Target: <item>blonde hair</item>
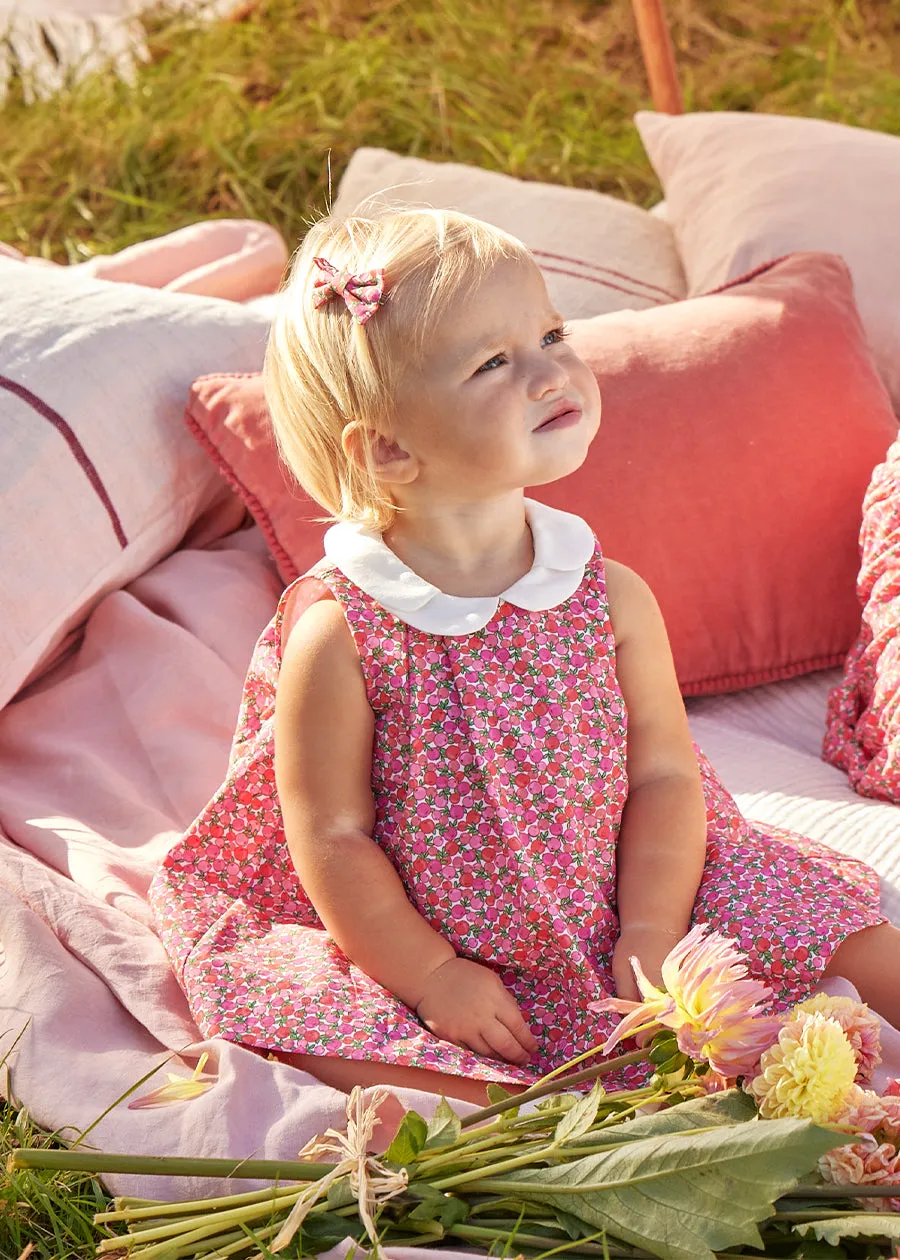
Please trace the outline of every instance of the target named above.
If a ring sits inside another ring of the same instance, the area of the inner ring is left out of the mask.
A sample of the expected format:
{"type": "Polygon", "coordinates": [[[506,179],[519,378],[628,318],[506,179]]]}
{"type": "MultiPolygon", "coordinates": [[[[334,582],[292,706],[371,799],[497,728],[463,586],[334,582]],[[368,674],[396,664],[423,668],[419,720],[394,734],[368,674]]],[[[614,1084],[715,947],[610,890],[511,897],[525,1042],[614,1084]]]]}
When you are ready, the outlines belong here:
{"type": "Polygon", "coordinates": [[[321,218],[310,230],[296,254],[282,290],[265,357],[264,385],[280,455],[304,490],[330,514],[327,519],[352,521],[380,532],[389,526],[397,509],[386,490],[377,483],[369,442],[360,441],[361,464],[346,456],[341,439],[350,425],[391,436],[392,401],[402,380],[421,363],[433,324],[442,307],[502,259],[532,259],[523,243],[499,229],[458,212],[420,208],[321,218]],[[384,304],[361,326],[338,297],[317,308],[313,305],[314,281],[323,274],[313,263],[318,255],[326,258],[341,271],[383,270],[385,283],[384,304]]]}

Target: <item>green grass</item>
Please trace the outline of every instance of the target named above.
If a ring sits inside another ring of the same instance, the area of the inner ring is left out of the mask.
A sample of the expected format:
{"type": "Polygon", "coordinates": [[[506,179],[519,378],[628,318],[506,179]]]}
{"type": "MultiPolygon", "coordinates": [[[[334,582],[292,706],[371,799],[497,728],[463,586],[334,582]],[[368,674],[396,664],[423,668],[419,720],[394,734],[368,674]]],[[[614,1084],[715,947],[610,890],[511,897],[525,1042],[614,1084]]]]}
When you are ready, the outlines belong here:
{"type": "Polygon", "coordinates": [[[9,1173],[5,1167],[6,1156],[15,1148],[59,1146],[53,1137],[36,1127],[25,1111],[6,1104],[0,1104],[0,1260],[17,1260],[30,1245],[29,1260],[83,1260],[93,1256],[100,1234],[92,1222],[93,1214],[107,1208],[110,1201],[98,1179],[81,1174],[24,1169],[9,1173]]]}
{"type": "MultiPolygon", "coordinates": [[[[243,19],[207,27],[183,18],[157,16],[147,22],[151,62],[138,68],[133,86],[99,74],[52,101],[26,106],[18,83],[0,114],[0,238],[53,259],[77,261],[208,216],[253,216],[273,222],[292,243],[303,233],[305,215],[326,201],[328,153],[335,183],[358,145],[379,145],[426,157],[474,163],[530,179],[554,181],[611,192],[646,206],[660,193],[631,121],[632,113],[650,104],[628,0],[252,0],[243,19]]],[[[689,108],[747,109],[815,115],[900,133],[900,0],[667,0],[689,108]]]]}
{"type": "MultiPolygon", "coordinates": [[[[0,111],[0,239],[58,261],[78,261],[209,216],[249,216],[273,222],[292,243],[303,233],[306,215],[326,204],[329,156],[334,185],[356,147],[374,144],[429,158],[471,163],[519,176],[598,189],[647,206],[660,197],[659,187],[630,118],[650,103],[628,0],[257,0],[241,20],[208,26],[159,13],[146,23],[151,57],[128,86],[111,76],[95,75],[55,100],[26,106],[19,82],[0,111]]],[[[688,108],[753,110],[811,115],[900,134],[900,0],[667,0],[688,108]]],[[[30,1242],[32,1260],[62,1260],[93,1255],[92,1215],[105,1200],[97,1180],[73,1174],[5,1173],[4,1158],[12,1148],[48,1141],[16,1107],[0,1104],[0,1260],[15,1260],[30,1242]]]]}

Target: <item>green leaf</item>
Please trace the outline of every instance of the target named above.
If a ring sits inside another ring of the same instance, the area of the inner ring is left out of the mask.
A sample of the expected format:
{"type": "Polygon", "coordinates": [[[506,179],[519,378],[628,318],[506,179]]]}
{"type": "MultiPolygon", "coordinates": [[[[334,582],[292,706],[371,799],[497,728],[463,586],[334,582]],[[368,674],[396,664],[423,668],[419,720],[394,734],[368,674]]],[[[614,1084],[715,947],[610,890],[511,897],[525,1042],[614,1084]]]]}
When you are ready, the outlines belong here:
{"type": "Polygon", "coordinates": [[[604,1145],[624,1144],[645,1138],[697,1128],[733,1126],[755,1118],[757,1113],[755,1103],[740,1090],[729,1090],[718,1094],[691,1099],[657,1112],[620,1123],[591,1134],[591,1141],[602,1141],[604,1145]]]}
{"type": "Polygon", "coordinates": [[[664,1077],[680,1071],[690,1065],[691,1061],[687,1056],[677,1050],[672,1056],[659,1063],[656,1070],[657,1075],[664,1077]]]}
{"type": "Polygon", "coordinates": [[[563,1092],[565,1093],[552,1094],[542,1098],[534,1104],[536,1111],[555,1110],[569,1110],[577,1103],[579,1096],[571,1092],[563,1092]]]}
{"type": "Polygon", "coordinates": [[[428,1150],[452,1145],[459,1139],[461,1132],[461,1124],[460,1119],[450,1106],[445,1097],[442,1097],[427,1128],[426,1140],[423,1149],[428,1150]]]}
{"type": "Polygon", "coordinates": [[[560,1209],[556,1209],[555,1216],[559,1224],[571,1240],[583,1239],[593,1233],[593,1228],[570,1213],[560,1209]]]}
{"type": "Polygon", "coordinates": [[[804,1237],[812,1237],[836,1246],[843,1238],[884,1238],[900,1241],[900,1213],[860,1212],[794,1225],[795,1232],[804,1237]]]}
{"type": "MultiPolygon", "coordinates": [[[[504,1177],[486,1178],[471,1188],[549,1204],[666,1260],[714,1260],[713,1252],[742,1244],[763,1247],[756,1223],[772,1214],[774,1200],[814,1167],[820,1154],[853,1139],[797,1120],[754,1120],[690,1134],[664,1133],[551,1168],[519,1170],[504,1177]]],[[[656,1121],[668,1112],[644,1119],[656,1121]]]]}
{"type": "Polygon", "coordinates": [[[328,1187],[325,1201],[328,1207],[334,1209],[348,1206],[357,1202],[357,1196],[351,1186],[349,1176],[343,1176],[328,1187]]]}
{"type": "Polygon", "coordinates": [[[423,1148],[427,1137],[428,1127],[424,1119],[416,1111],[409,1110],[405,1115],[393,1140],[384,1155],[386,1161],[400,1165],[412,1163],[423,1148]]]}
{"type": "Polygon", "coordinates": [[[328,1212],[306,1217],[302,1223],[302,1234],[304,1243],[313,1240],[322,1242],[332,1247],[345,1238],[360,1236],[361,1223],[357,1217],[344,1217],[332,1212],[328,1212]]]}
{"type": "Polygon", "coordinates": [[[515,1095],[495,1082],[491,1082],[486,1086],[486,1091],[489,1103],[493,1105],[510,1100],[513,1105],[507,1110],[501,1113],[503,1118],[515,1118],[518,1114],[519,1108],[514,1103],[515,1095]]]}
{"type": "Polygon", "coordinates": [[[566,1111],[556,1126],[553,1138],[554,1145],[574,1140],[586,1133],[595,1123],[599,1106],[606,1093],[601,1081],[597,1080],[590,1092],[578,1099],[574,1105],[566,1111]]]}
{"type": "Polygon", "coordinates": [[[675,1035],[665,1036],[657,1035],[651,1044],[648,1054],[649,1061],[655,1065],[663,1064],[674,1055],[680,1053],[675,1035]]]}
{"type": "Polygon", "coordinates": [[[469,1214],[469,1207],[464,1201],[450,1194],[439,1194],[420,1203],[408,1213],[409,1219],[421,1221],[435,1221],[445,1228],[449,1228],[466,1220],[469,1214]]]}

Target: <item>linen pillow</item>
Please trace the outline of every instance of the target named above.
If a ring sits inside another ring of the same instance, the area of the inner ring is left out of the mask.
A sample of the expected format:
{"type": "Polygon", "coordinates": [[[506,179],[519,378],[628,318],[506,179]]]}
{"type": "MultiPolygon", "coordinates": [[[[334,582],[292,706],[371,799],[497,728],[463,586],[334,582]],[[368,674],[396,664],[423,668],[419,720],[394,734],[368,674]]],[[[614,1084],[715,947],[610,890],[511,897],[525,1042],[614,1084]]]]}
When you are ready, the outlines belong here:
{"type": "Polygon", "coordinates": [[[526,181],[466,165],[427,161],[376,148],[357,149],[340,182],[334,213],[351,214],[365,197],[398,206],[426,204],[440,209],[455,209],[488,222],[518,237],[531,249],[544,274],[551,298],[566,318],[584,317],[625,308],[643,309],[679,299],[687,294],[684,275],[670,225],[640,207],[594,191],[526,181]]]}
{"type": "Polygon", "coordinates": [[[875,469],[865,497],[861,535],[862,560],[857,589],[862,611],[862,624],[859,636],[846,658],[842,680],[829,694],[823,759],[847,772],[852,787],[860,794],[900,804],[900,438],[893,443],[884,462],[875,469]]]}
{"type": "MultiPolygon", "coordinates": [[[[600,432],[582,469],[563,481],[533,491],[535,497],[585,517],[596,530],[607,554],[635,568],[653,587],[667,621],[680,684],[685,695],[726,692],[839,664],[859,630],[860,615],[855,596],[861,505],[867,481],[896,432],[896,421],[865,344],[845,264],[830,255],[802,254],[772,263],[721,292],[641,312],[620,312],[571,323],[571,343],[597,375],[604,402],[600,432]]],[[[321,556],[321,509],[289,484],[276,458],[259,376],[209,376],[195,383],[186,419],[262,526],[286,583],[321,556]]]]}
{"type": "Polygon", "coordinates": [[[127,583],[176,547],[199,518],[216,514],[221,534],[236,526],[244,512],[182,425],[184,397],[192,381],[213,363],[237,370],[261,369],[268,326],[265,316],[227,301],[168,293],[130,284],[105,282],[51,267],[33,267],[2,257],[0,267],[0,706],[41,670],[104,594],[127,583]]]}
{"type": "Polygon", "coordinates": [[[900,266],[900,137],[821,120],[745,113],[694,113],[678,116],[641,111],[635,119],[641,138],[665,190],[667,218],[673,227],[692,294],[703,292],[738,276],[767,259],[798,250],[828,251],[842,256],[851,268],[857,304],[878,368],[900,413],[900,266]]]}

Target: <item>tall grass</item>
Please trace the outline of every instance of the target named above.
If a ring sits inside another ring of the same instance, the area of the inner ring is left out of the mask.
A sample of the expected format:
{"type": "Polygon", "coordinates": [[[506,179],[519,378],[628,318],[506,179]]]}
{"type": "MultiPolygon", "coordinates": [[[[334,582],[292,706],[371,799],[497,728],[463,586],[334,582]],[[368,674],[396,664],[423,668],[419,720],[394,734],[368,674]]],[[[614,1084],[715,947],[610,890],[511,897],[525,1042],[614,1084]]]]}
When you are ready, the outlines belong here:
{"type": "MultiPolygon", "coordinates": [[[[0,1104],[0,1260],[86,1260],[94,1255],[99,1231],[93,1223],[93,1214],[107,1208],[110,1200],[98,1179],[84,1174],[22,1169],[11,1172],[6,1168],[6,1158],[13,1149],[62,1145],[53,1134],[46,1133],[36,1126],[25,1110],[12,1101],[0,1104]]],[[[9,1093],[4,1063],[0,1060],[0,1075],[4,1080],[4,1090],[9,1093]]]]}
{"type": "MultiPolygon", "coordinates": [[[[146,20],[151,59],[128,85],[108,75],[95,75],[54,100],[27,106],[18,83],[0,114],[0,239],[62,262],[110,251],[207,216],[250,216],[273,222],[291,242],[301,235],[308,210],[326,201],[328,153],[335,183],[356,147],[375,144],[419,156],[477,164],[530,179],[553,181],[610,192],[646,206],[659,197],[658,186],[630,119],[634,111],[650,103],[628,0],[250,0],[240,19],[210,26],[160,13],[146,20]]],[[[667,0],[689,109],[743,109],[810,114],[900,133],[900,0],[667,0]]]]}

